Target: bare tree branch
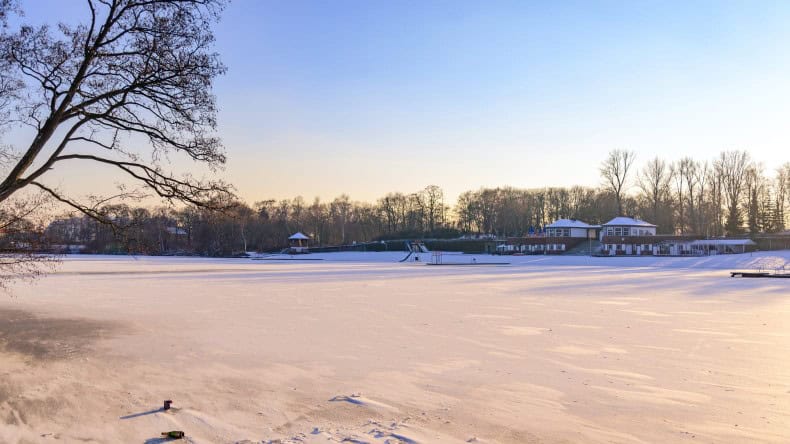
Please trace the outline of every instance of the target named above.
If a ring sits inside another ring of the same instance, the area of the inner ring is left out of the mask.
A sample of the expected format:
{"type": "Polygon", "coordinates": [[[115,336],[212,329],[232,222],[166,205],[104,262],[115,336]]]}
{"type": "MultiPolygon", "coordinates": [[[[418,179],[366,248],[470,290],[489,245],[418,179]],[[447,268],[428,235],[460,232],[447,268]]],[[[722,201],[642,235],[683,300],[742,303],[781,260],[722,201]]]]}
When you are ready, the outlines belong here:
{"type": "MultiPolygon", "coordinates": [[[[21,26],[16,32],[3,32],[0,41],[0,113],[9,109],[2,104],[17,102],[18,115],[10,120],[34,126],[37,130],[29,145],[20,152],[0,183],[0,203],[27,186],[47,187],[42,181],[58,160],[78,159],[113,165],[127,176],[150,188],[161,198],[212,208],[218,200],[217,194],[229,194],[232,188],[220,181],[198,181],[165,173],[159,162],[169,152],[182,153],[214,170],[225,162],[222,144],[213,133],[216,127],[216,103],[211,91],[213,79],[226,71],[212,47],[214,40],[211,28],[225,4],[225,0],[87,0],[87,23],[75,26],[59,25],[56,30],[43,26],[21,26]],[[131,161],[115,161],[104,157],[68,154],[72,146],[88,143],[131,161]],[[132,151],[122,145],[120,134],[144,136],[148,142],[146,146],[135,145],[132,151]],[[145,150],[150,154],[150,160],[142,161],[145,150]],[[62,139],[53,140],[65,128],[62,139]]],[[[0,20],[3,25],[11,6],[10,0],[0,0],[0,20]]],[[[76,201],[71,201],[77,210],[90,210],[76,201]]]]}

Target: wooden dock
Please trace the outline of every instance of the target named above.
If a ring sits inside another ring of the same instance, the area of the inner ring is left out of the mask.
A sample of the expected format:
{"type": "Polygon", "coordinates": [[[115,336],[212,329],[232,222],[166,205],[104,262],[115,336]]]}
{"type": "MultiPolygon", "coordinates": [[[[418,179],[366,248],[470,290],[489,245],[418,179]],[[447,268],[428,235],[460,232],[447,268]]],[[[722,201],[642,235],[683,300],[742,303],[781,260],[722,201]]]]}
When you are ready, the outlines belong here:
{"type": "Polygon", "coordinates": [[[758,278],[790,278],[790,273],[776,273],[772,274],[768,272],[730,272],[731,277],[758,278]]]}

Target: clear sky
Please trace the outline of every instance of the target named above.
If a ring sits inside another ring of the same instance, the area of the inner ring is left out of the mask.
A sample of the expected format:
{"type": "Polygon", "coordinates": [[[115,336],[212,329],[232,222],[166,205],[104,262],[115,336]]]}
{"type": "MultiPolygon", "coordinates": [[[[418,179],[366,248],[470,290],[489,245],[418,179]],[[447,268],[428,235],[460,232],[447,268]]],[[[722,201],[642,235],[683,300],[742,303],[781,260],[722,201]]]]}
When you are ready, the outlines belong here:
{"type": "MultiPolygon", "coordinates": [[[[247,201],[297,196],[330,198],[345,192],[355,200],[372,200],[390,191],[413,192],[431,183],[443,187],[450,201],[464,190],[501,185],[528,187],[599,184],[598,165],[611,148],[635,150],[638,165],[657,155],[671,161],[687,155],[706,161],[726,149],[747,149],[770,170],[790,159],[790,1],[509,1],[277,1],[233,0],[216,30],[217,48],[230,71],[215,85],[220,109],[220,131],[230,158],[224,174],[247,201]]],[[[83,1],[24,1],[30,21],[80,16],[83,1]]],[[[90,187],[91,173],[75,188],[90,187]]]]}

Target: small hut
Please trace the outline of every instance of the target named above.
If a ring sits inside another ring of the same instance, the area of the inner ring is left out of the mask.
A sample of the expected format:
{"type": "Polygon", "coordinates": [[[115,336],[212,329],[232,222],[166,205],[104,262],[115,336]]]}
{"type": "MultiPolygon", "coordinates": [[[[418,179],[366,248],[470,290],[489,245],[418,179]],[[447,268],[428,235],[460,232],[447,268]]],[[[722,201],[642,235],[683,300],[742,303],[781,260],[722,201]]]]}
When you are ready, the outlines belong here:
{"type": "Polygon", "coordinates": [[[291,253],[301,254],[308,253],[308,242],[310,238],[302,233],[298,232],[288,238],[289,242],[289,248],[291,253]]]}

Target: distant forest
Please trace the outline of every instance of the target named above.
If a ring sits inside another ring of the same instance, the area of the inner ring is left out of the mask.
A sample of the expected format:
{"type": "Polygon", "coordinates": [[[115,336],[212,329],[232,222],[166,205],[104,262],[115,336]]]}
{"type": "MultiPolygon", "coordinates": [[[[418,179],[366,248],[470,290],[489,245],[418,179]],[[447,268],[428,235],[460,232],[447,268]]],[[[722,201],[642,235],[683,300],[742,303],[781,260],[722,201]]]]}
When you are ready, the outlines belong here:
{"type": "Polygon", "coordinates": [[[324,203],[317,198],[309,202],[300,197],[282,200],[261,200],[251,205],[243,202],[229,202],[227,211],[217,212],[196,208],[146,208],[120,204],[104,205],[96,210],[101,217],[63,216],[40,228],[29,225],[25,231],[40,231],[51,246],[81,245],[84,252],[104,253],[193,254],[213,256],[232,255],[247,251],[271,251],[286,247],[288,235],[301,231],[312,238],[312,246],[337,245],[401,238],[452,238],[470,234],[487,234],[503,237],[523,236],[560,218],[579,219],[596,225],[619,215],[638,217],[656,224],[661,234],[697,234],[711,237],[780,232],[786,230],[790,200],[790,161],[775,171],[767,172],[744,151],[729,151],[708,162],[685,158],[673,162],[657,158],[644,162],[639,169],[634,167],[634,154],[628,151],[613,150],[600,165],[601,183],[600,187],[586,187],[521,189],[513,187],[484,188],[462,192],[454,206],[447,205],[441,187],[431,185],[411,193],[391,192],[372,203],[351,201],[346,194],[324,203]],[[101,222],[102,217],[114,221],[112,226],[101,222]]]}

